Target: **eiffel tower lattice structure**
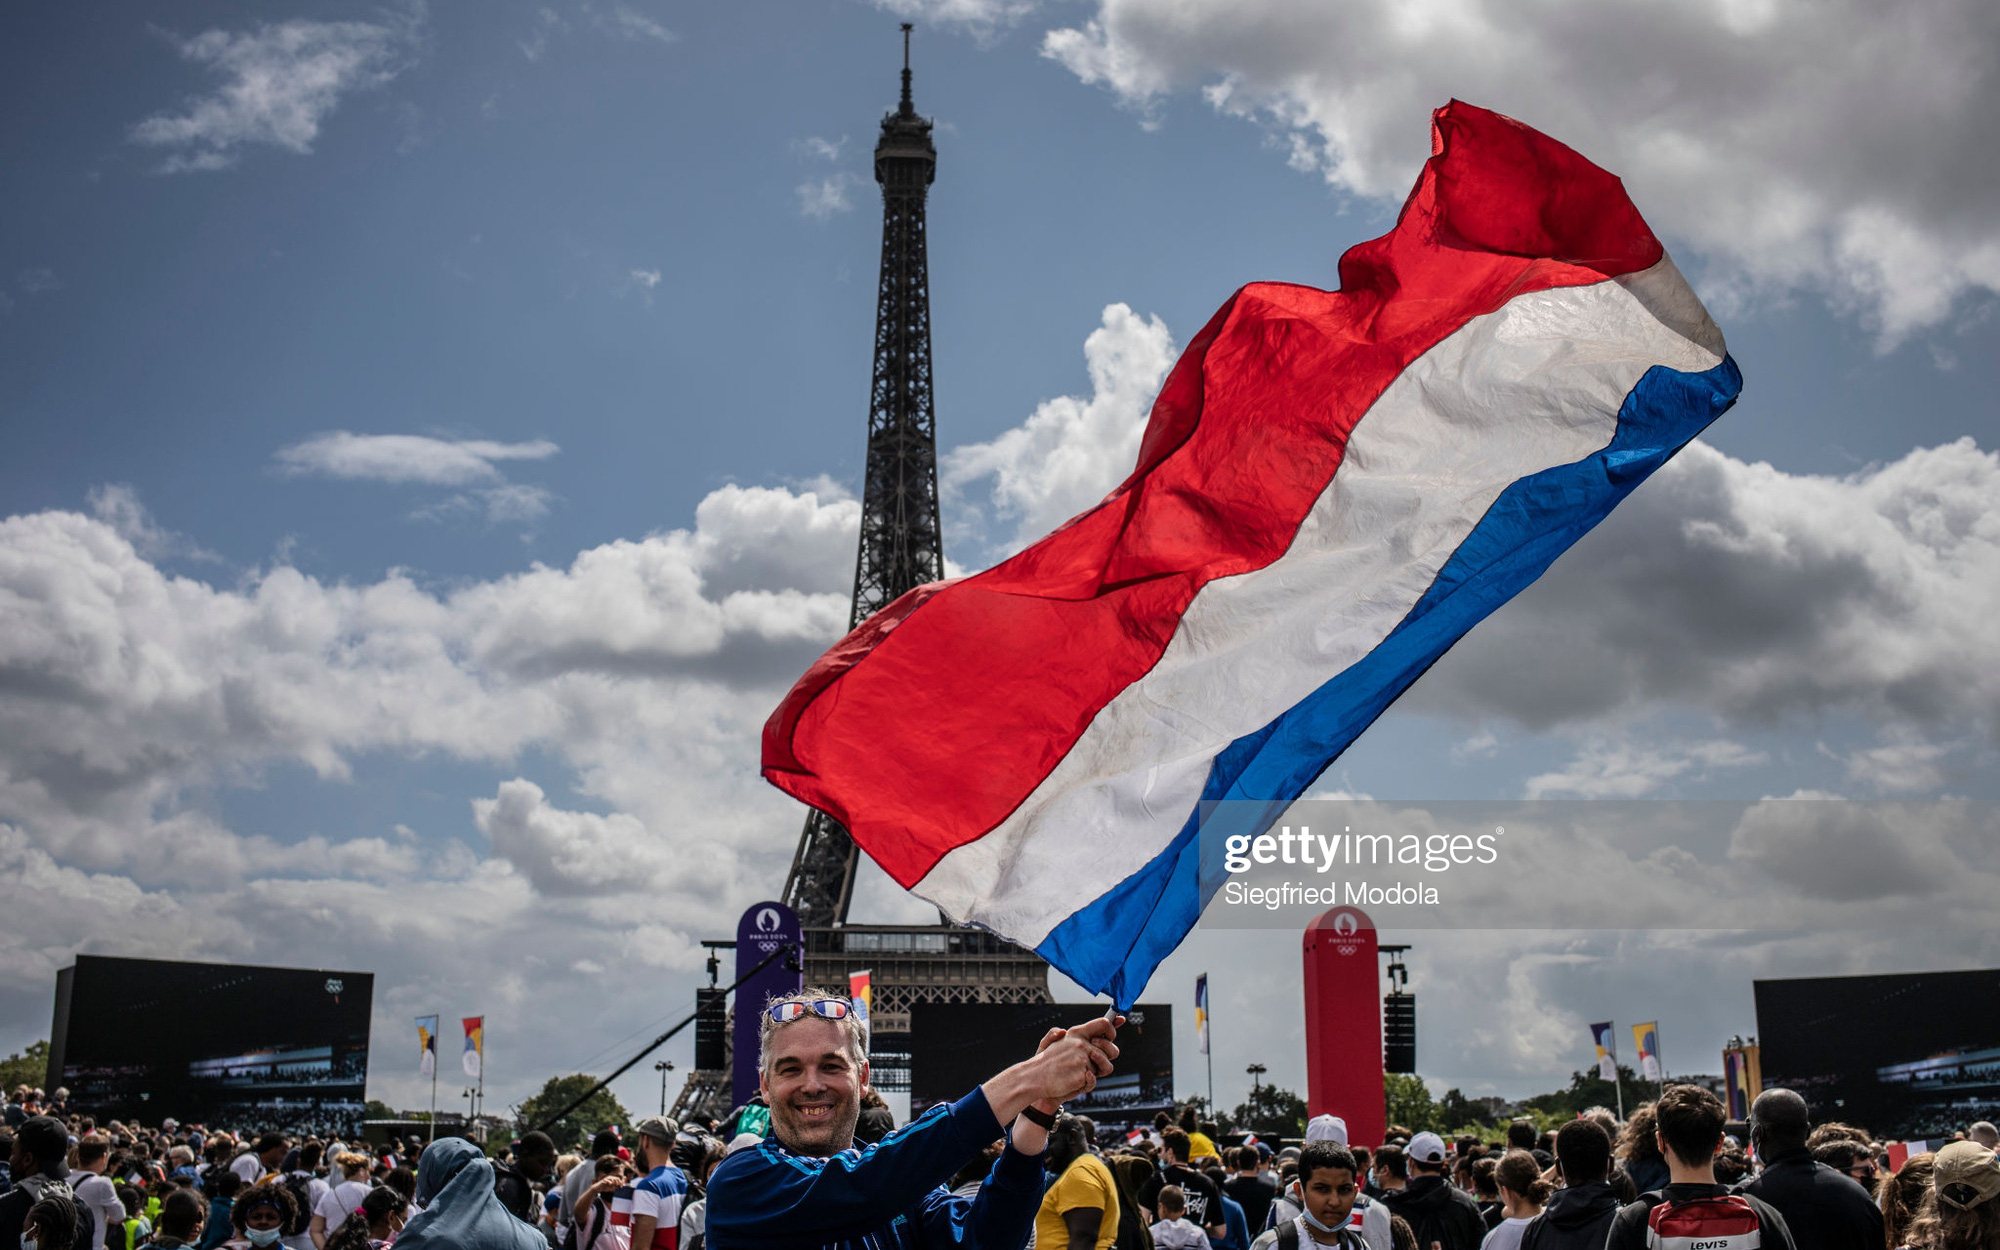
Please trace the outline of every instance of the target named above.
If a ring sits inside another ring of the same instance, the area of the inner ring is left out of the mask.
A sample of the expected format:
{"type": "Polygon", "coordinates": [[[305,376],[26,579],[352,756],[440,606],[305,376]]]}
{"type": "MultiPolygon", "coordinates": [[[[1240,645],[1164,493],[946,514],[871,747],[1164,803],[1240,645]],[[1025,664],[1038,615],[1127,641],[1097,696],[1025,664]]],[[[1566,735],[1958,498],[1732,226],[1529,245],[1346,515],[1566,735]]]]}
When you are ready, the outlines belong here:
{"type": "MultiPolygon", "coordinates": [[[[909,53],[910,24],[903,24],[904,56],[899,107],[884,116],[874,157],[876,179],[882,188],[884,220],[860,530],[850,628],[910,590],[944,576],[938,498],[925,202],[937,168],[932,121],[914,111],[909,53]]],[[[910,1007],[917,1003],[1049,1003],[1046,965],[1040,957],[984,930],[956,925],[858,925],[847,922],[860,858],[858,848],[840,822],[815,809],[806,820],[782,896],[800,917],[805,939],[804,984],[845,992],[850,972],[871,972],[871,1079],[884,1093],[909,1090],[910,1007]]],[[[726,1113],[730,1080],[697,1070],[675,1108],[716,1118],[726,1113]]]]}
{"type": "MultiPolygon", "coordinates": [[[[883,200],[883,231],[861,520],[850,628],[910,590],[944,576],[938,501],[926,214],[927,194],[937,169],[931,122],[914,110],[909,53],[910,25],[905,24],[900,102],[882,121],[873,161],[883,200]]],[[[914,1003],[1037,1003],[1050,1001],[1045,963],[1036,955],[982,930],[950,925],[854,925],[847,922],[860,855],[848,832],[833,818],[815,809],[807,818],[782,897],[799,914],[805,933],[805,983],[843,991],[850,971],[872,972],[872,1082],[884,1092],[908,1088],[909,1010],[914,1003]]]]}

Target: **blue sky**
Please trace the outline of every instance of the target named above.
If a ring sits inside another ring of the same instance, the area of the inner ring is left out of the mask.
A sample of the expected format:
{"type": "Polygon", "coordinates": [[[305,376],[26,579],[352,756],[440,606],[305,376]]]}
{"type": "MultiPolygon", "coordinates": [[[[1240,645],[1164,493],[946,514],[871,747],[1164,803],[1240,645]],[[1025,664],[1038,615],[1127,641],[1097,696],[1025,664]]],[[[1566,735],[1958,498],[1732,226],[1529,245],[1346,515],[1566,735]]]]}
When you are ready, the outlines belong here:
{"type": "MultiPolygon", "coordinates": [[[[1905,15],[1841,5],[1811,20],[1781,5],[1551,7],[1528,20],[1479,7],[1193,2],[980,0],[725,5],[584,0],[546,5],[115,4],[16,11],[0,44],[0,420],[0,858],[41,892],[0,912],[0,1048],[43,1035],[50,973],[76,949],[376,968],[378,1027],[392,1044],[416,1013],[489,1014],[498,1102],[690,1001],[702,938],[781,885],[800,810],[755,779],[755,727],[845,618],[879,235],[868,153],[896,87],[898,19],[915,19],[916,104],[939,123],[930,215],[938,409],[953,562],[973,569],[1087,504],[1122,475],[1153,388],[1177,349],[1237,285],[1266,278],[1332,285],[1340,251],[1385,229],[1427,148],[1427,110],[1454,95],[1515,114],[1616,170],[1716,313],[1747,378],[1744,400],[1689,455],[1443,664],[1328,774],[1333,787],[1401,797],[1997,796],[1993,793],[2000,476],[1993,454],[2000,240],[1991,167],[1965,159],[1966,126],[2000,59],[1993,15],[1970,1],[1905,15]]],[[[1412,971],[1436,988],[1423,1070],[1469,1090],[1533,1093],[1585,1061],[1582,1020],[1660,1015],[1710,1045],[1749,1028],[1749,976],[1914,966],[1892,936],[1846,945],[1685,939],[1681,970],[1658,972],[1633,934],[1516,934],[1499,943],[1440,936],[1412,971]]],[[[1296,971],[1239,935],[1198,934],[1155,983],[1170,998],[1213,964],[1223,1069],[1256,1059],[1296,1082],[1300,1057],[1244,1049],[1285,1022],[1296,971]]],[[[1934,960],[1990,966],[2000,954],[1970,923],[1934,960]]],[[[378,1055],[376,1092],[412,1103],[417,1081],[378,1055]]],[[[876,881],[868,898],[885,916],[909,905],[876,881]]]]}

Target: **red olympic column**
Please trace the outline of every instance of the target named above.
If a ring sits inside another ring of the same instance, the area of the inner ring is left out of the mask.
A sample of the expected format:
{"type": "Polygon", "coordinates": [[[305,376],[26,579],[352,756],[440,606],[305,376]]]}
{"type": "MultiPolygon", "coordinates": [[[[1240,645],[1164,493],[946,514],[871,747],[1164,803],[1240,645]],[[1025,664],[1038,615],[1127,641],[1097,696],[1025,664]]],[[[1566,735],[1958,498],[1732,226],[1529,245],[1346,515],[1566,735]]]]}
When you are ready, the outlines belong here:
{"type": "Polygon", "coordinates": [[[1328,911],[1307,927],[1303,935],[1304,1001],[1309,1115],[1332,1114],[1344,1119],[1351,1144],[1373,1148],[1381,1143],[1387,1130],[1384,1090],[1381,993],[1377,933],[1371,920],[1359,909],[1343,906],[1328,911]]]}

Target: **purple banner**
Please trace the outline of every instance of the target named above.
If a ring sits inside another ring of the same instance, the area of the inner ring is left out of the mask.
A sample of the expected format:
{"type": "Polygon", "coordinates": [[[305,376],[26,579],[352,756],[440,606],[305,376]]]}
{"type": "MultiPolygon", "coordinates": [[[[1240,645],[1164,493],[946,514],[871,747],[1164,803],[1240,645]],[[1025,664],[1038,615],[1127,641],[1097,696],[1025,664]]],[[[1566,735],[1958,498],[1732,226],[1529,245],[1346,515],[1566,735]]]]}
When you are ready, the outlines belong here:
{"type": "Polygon", "coordinates": [[[799,952],[798,967],[790,967],[782,954],[737,989],[733,1034],[732,1103],[739,1107],[758,1091],[761,1011],[769,997],[796,994],[802,987],[802,930],[796,914],[787,905],[774,901],[755,904],[743,913],[738,926],[735,953],[738,978],[761,963],[771,954],[788,946],[799,952]]]}

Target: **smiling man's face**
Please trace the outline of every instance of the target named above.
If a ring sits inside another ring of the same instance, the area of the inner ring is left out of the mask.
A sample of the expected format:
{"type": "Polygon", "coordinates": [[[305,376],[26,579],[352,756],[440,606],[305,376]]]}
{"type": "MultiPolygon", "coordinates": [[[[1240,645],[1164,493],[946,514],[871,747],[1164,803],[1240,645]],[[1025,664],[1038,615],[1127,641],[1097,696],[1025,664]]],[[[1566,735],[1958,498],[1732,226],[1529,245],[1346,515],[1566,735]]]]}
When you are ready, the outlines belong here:
{"type": "Polygon", "coordinates": [[[811,1015],[778,1028],[769,1039],[766,1068],[761,1078],[761,1088],[770,1107],[774,1132],[782,1144],[797,1154],[819,1157],[835,1154],[851,1145],[858,1116],[860,1095],[867,1078],[866,1063],[857,1064],[847,1046],[847,1035],[838,1023],[811,1015]]]}

